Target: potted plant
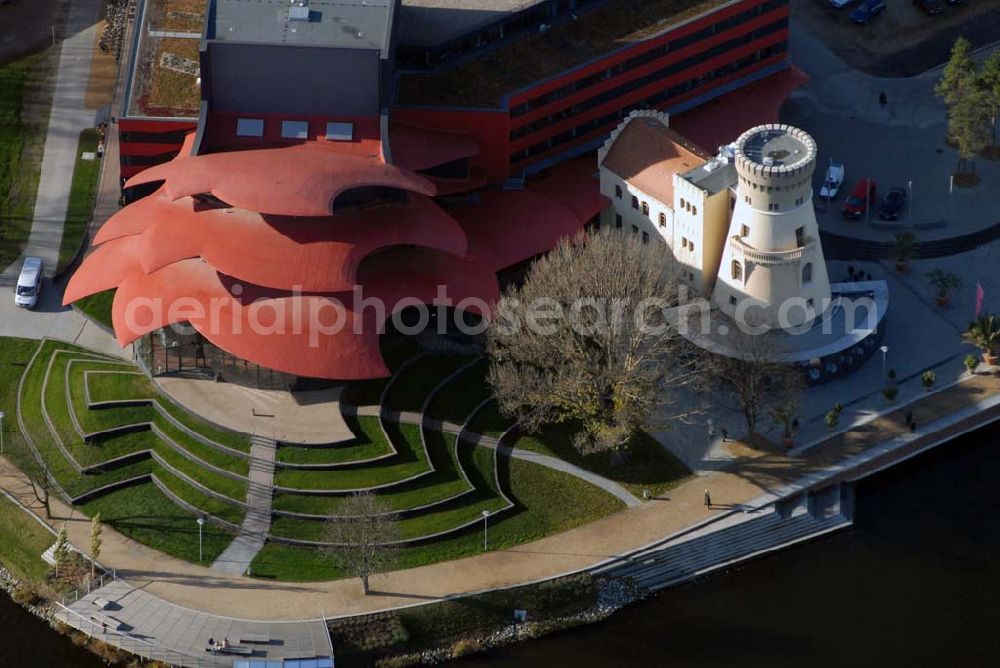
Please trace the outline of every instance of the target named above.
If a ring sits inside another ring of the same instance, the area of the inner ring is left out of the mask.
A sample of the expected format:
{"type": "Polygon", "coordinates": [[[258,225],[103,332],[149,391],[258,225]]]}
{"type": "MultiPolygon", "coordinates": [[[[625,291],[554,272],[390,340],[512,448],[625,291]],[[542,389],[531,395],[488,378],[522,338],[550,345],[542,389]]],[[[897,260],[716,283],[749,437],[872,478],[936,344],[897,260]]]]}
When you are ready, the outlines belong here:
{"type": "Polygon", "coordinates": [[[945,307],[949,304],[951,291],[962,288],[962,282],[957,275],[950,271],[946,271],[939,268],[926,274],[928,281],[928,286],[936,291],[936,301],[939,306],[945,307]]]}
{"type": "Polygon", "coordinates": [[[911,259],[915,256],[916,236],[911,230],[905,230],[896,233],[895,237],[896,243],[896,268],[901,273],[907,271],[911,259]]]}
{"type": "Polygon", "coordinates": [[[929,370],[924,372],[921,376],[921,380],[925,390],[930,391],[934,384],[936,380],[936,372],[929,370]]]}
{"type": "Polygon", "coordinates": [[[894,385],[888,385],[882,389],[883,396],[887,399],[886,400],[891,403],[894,402],[898,395],[898,388],[894,385]]]}
{"type": "Polygon", "coordinates": [[[771,417],[782,427],[782,443],[786,448],[790,448],[794,443],[794,433],[799,424],[797,416],[798,406],[794,403],[775,406],[770,413],[771,417]]]}
{"type": "Polygon", "coordinates": [[[997,363],[997,357],[995,351],[1000,341],[1000,320],[993,314],[983,314],[975,321],[970,323],[966,332],[962,334],[963,340],[979,348],[982,352],[982,361],[991,367],[997,363]]]}
{"type": "Polygon", "coordinates": [[[829,430],[833,430],[838,426],[841,415],[842,408],[838,402],[834,407],[834,408],[827,412],[825,416],[825,421],[829,430]]]}
{"type": "Polygon", "coordinates": [[[974,374],[980,362],[979,358],[972,354],[968,354],[964,359],[964,364],[967,370],[970,375],[974,374]]]}

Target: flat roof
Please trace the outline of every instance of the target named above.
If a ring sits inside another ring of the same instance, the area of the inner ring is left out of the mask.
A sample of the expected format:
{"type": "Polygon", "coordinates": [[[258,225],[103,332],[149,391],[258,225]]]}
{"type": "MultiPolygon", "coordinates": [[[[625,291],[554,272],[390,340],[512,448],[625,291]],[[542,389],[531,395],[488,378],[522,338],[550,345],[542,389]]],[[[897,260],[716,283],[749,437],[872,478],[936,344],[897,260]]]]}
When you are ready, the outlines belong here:
{"type": "Polygon", "coordinates": [[[507,16],[541,3],[546,0],[402,0],[399,24],[399,39],[401,44],[420,46],[435,46],[485,27],[507,16]]]}
{"type": "Polygon", "coordinates": [[[575,19],[563,20],[544,32],[531,32],[483,52],[453,67],[445,67],[431,73],[411,73],[401,76],[398,93],[401,104],[498,108],[504,95],[536,83],[611,52],[651,38],[685,21],[696,17],[735,0],[610,0],[593,8],[581,8],[575,19]]]}
{"type": "Polygon", "coordinates": [[[225,42],[365,49],[377,50],[388,53],[394,4],[393,0],[297,0],[293,3],[288,0],[213,0],[214,7],[206,37],[211,40],[225,42]]]}
{"type": "Polygon", "coordinates": [[[738,174],[734,164],[718,157],[714,157],[701,165],[681,175],[684,179],[712,195],[738,185],[738,174]]]}

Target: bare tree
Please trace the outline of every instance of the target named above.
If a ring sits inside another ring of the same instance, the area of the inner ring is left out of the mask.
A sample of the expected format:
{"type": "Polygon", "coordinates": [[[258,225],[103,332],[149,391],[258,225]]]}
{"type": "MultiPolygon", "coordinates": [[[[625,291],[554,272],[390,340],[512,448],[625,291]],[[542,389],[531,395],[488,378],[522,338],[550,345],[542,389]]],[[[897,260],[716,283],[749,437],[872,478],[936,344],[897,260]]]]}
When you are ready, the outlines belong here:
{"type": "Polygon", "coordinates": [[[50,496],[52,485],[50,473],[43,459],[29,446],[25,445],[27,457],[19,458],[22,470],[36,500],[44,509],[46,519],[51,519],[50,496]]]}
{"type": "Polygon", "coordinates": [[[685,294],[678,265],[663,243],[646,244],[617,230],[604,230],[588,237],[563,242],[532,266],[522,287],[509,290],[498,305],[488,331],[488,350],[492,360],[489,379],[503,413],[515,416],[523,428],[532,432],[545,424],[572,421],[583,425],[575,446],[584,453],[621,449],[636,431],[686,415],[694,409],[676,410],[682,389],[696,380],[698,357],[691,346],[667,321],[667,312],[685,294]]]}
{"type": "Polygon", "coordinates": [[[330,520],[327,527],[326,540],[330,545],[326,550],[355,576],[361,580],[365,596],[370,592],[369,579],[371,575],[387,570],[394,561],[397,551],[396,543],[399,539],[398,516],[392,512],[387,503],[370,490],[363,490],[350,495],[340,508],[341,516],[330,520]]]}
{"type": "Polygon", "coordinates": [[[750,334],[755,328],[751,326],[745,331],[738,327],[732,327],[727,336],[727,345],[732,355],[713,354],[707,357],[705,380],[709,390],[720,404],[740,411],[744,419],[750,439],[755,435],[760,419],[771,413],[774,407],[781,405],[791,405],[796,402],[803,385],[802,375],[794,366],[777,361],[781,351],[774,338],[764,334],[750,334]]]}

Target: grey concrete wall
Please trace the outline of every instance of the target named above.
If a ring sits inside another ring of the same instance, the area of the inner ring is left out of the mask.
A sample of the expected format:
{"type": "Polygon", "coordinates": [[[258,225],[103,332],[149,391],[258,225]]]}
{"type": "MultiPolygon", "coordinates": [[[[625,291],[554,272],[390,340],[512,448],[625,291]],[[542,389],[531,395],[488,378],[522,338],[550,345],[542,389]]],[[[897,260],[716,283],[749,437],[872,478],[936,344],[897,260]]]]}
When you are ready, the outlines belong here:
{"type": "Polygon", "coordinates": [[[208,67],[202,72],[207,78],[203,83],[211,108],[217,111],[256,113],[285,113],[299,115],[377,115],[380,108],[380,94],[379,51],[372,50],[209,42],[207,52],[208,67]]]}

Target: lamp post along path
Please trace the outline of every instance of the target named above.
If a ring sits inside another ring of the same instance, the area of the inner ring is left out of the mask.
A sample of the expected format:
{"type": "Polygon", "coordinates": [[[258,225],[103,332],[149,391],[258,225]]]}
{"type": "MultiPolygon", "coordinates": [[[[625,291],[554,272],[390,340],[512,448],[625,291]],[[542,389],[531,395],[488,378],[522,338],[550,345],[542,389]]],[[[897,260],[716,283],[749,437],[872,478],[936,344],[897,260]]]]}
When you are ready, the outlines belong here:
{"type": "Polygon", "coordinates": [[[0,411],[0,455],[2,455],[4,451],[4,443],[3,426],[3,422],[5,415],[4,411],[0,411]]]}
{"type": "Polygon", "coordinates": [[[205,524],[205,520],[204,516],[199,516],[196,521],[198,526],[199,536],[199,562],[203,561],[203,541],[202,537],[203,525],[205,524]]]}
{"type": "Polygon", "coordinates": [[[483,509],[482,514],[484,522],[484,541],[483,546],[484,551],[488,551],[488,523],[489,511],[483,509]]]}

